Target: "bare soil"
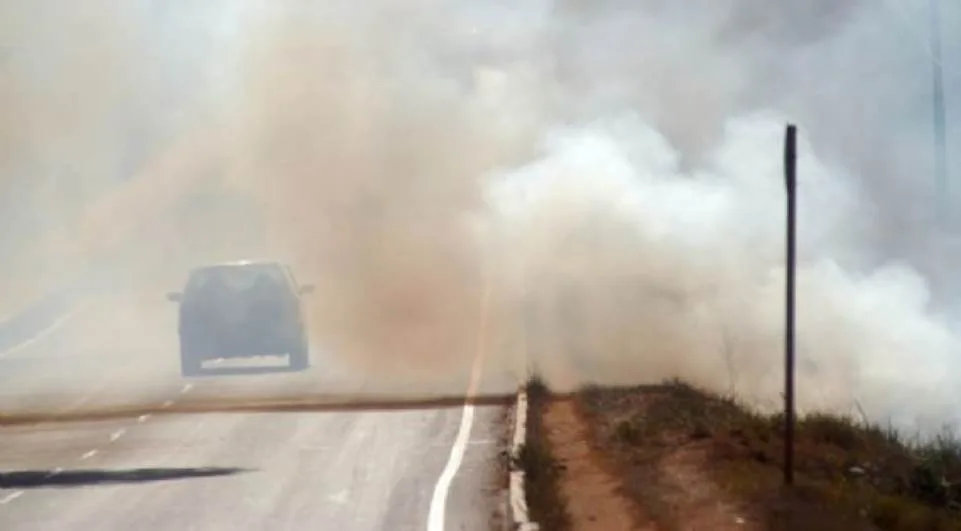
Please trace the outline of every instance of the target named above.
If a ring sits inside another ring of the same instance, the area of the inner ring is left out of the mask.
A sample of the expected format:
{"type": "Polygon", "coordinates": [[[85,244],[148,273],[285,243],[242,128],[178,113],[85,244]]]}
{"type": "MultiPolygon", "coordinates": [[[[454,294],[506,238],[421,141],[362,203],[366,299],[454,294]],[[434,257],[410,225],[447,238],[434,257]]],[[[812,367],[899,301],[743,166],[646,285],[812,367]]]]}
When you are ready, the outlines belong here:
{"type": "Polygon", "coordinates": [[[631,502],[622,495],[618,478],[610,473],[602,463],[600,458],[589,444],[590,437],[585,423],[576,410],[576,406],[570,398],[548,401],[543,418],[545,432],[560,470],[559,485],[560,495],[566,505],[572,531],[631,531],[636,530],[653,531],[657,529],[642,517],[631,502]]]}

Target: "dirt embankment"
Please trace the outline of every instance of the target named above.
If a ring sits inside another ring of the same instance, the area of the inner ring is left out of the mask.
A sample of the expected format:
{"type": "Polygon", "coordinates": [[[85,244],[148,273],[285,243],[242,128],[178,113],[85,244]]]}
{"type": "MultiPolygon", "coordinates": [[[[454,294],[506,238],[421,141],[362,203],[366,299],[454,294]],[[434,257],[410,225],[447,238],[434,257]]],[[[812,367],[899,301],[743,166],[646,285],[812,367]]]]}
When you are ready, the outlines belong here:
{"type": "Polygon", "coordinates": [[[930,443],[906,442],[893,432],[847,418],[818,415],[800,418],[797,431],[795,487],[782,486],[783,441],[781,417],[759,415],[740,406],[736,401],[708,393],[677,381],[661,385],[619,389],[587,389],[567,396],[553,396],[538,384],[532,390],[530,439],[523,464],[530,475],[528,499],[534,517],[548,530],[743,530],[760,531],[961,530],[961,444],[944,436],[930,443]]]}

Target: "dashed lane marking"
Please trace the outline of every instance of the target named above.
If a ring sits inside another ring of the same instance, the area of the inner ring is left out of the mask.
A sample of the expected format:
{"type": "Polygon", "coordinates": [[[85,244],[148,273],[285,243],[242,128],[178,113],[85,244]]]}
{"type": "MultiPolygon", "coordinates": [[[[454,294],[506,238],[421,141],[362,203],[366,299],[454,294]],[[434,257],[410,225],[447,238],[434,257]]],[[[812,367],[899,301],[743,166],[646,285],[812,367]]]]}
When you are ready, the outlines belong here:
{"type": "Polygon", "coordinates": [[[18,498],[24,494],[24,490],[17,490],[0,499],[0,504],[6,504],[18,498]]]}

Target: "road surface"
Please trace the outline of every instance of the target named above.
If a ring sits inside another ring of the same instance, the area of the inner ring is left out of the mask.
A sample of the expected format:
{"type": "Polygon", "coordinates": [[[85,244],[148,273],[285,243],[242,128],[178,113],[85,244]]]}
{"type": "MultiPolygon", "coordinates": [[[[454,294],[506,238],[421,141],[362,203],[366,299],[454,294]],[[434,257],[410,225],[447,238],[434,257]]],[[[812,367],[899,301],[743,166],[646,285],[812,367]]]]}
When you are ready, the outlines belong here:
{"type": "Polygon", "coordinates": [[[500,454],[507,438],[504,405],[465,405],[462,398],[471,381],[484,380],[470,363],[452,375],[446,385],[462,394],[457,400],[414,408],[318,408],[302,405],[282,411],[223,411],[221,405],[235,407],[309,395],[364,396],[391,380],[395,387],[424,385],[428,380],[376,378],[350,370],[327,353],[315,353],[314,366],[305,373],[256,372],[187,380],[179,377],[174,311],[159,293],[88,298],[50,321],[52,325],[0,354],[0,411],[8,421],[0,429],[0,528],[22,531],[58,529],[280,530],[287,529],[384,530],[495,530],[506,506],[500,454]],[[72,421],[9,425],[10,415],[53,412],[72,421]]]}

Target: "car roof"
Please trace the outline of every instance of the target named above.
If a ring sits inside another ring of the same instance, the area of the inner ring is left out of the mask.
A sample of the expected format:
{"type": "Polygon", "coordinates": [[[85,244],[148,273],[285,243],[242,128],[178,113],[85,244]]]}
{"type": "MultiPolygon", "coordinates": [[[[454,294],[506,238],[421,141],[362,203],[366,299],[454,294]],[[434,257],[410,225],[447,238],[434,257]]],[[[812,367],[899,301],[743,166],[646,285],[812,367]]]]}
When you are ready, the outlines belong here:
{"type": "Polygon", "coordinates": [[[275,266],[286,267],[286,264],[277,260],[255,260],[245,259],[243,260],[238,260],[219,262],[200,266],[193,268],[193,271],[199,271],[217,268],[222,268],[256,266],[275,266]]]}

